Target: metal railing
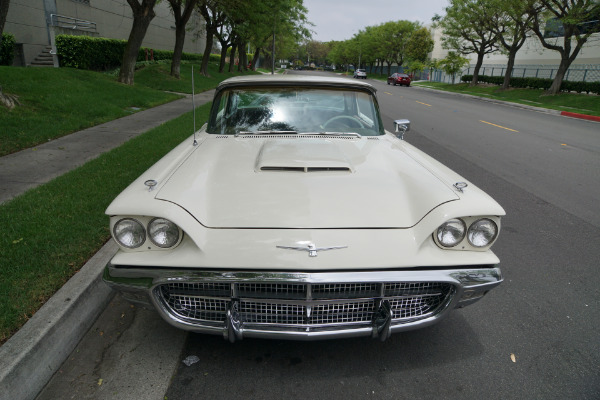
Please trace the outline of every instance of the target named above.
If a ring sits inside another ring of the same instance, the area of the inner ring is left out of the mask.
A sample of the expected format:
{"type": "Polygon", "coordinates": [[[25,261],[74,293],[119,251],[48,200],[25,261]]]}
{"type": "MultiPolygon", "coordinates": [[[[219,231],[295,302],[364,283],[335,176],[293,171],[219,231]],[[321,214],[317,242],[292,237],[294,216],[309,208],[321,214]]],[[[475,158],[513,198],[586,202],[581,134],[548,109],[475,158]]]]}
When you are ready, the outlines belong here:
{"type": "Polygon", "coordinates": [[[50,24],[53,26],[65,29],[81,30],[85,31],[96,32],[96,23],[91,21],[83,20],[76,18],[55,14],[50,14],[50,24]]]}

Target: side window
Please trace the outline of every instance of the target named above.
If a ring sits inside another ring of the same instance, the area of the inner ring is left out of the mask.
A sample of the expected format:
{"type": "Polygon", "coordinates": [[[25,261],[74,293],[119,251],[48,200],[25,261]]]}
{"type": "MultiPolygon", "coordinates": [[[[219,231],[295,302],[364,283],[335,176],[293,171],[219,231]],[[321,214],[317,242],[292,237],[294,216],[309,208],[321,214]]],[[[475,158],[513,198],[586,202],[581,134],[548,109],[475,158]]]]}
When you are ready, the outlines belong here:
{"type": "Polygon", "coordinates": [[[374,113],[375,111],[373,107],[373,103],[367,94],[359,93],[356,99],[357,109],[357,113],[363,122],[367,123],[368,126],[372,127],[374,124],[374,113]]]}

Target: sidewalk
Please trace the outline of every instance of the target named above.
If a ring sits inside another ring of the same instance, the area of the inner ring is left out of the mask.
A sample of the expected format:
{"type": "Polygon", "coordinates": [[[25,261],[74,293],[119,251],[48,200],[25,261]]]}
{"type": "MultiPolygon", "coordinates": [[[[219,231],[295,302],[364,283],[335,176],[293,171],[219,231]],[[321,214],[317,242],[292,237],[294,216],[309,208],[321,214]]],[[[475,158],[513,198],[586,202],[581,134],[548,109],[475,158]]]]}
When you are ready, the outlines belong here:
{"type": "MultiPolygon", "coordinates": [[[[103,153],[119,146],[130,139],[166,122],[192,110],[192,98],[190,94],[186,97],[157,107],[138,112],[128,116],[77,132],[26,150],[0,157],[0,204],[9,200],[23,193],[27,190],[48,182],[54,178],[80,166],[103,153]]],[[[199,106],[213,100],[214,90],[195,95],[195,105],[199,106]]]]}
{"type": "MultiPolygon", "coordinates": [[[[34,399],[81,340],[114,295],[111,289],[103,283],[101,277],[106,264],[116,252],[117,245],[110,241],[70,280],[12,337],[0,349],[0,400],[34,399]]],[[[0,158],[0,204],[82,165],[101,154],[119,146],[128,140],[168,121],[192,110],[192,95],[184,98],[65,136],[47,143],[0,158]]],[[[214,90],[197,94],[194,98],[196,107],[213,100],[214,90]]]]}

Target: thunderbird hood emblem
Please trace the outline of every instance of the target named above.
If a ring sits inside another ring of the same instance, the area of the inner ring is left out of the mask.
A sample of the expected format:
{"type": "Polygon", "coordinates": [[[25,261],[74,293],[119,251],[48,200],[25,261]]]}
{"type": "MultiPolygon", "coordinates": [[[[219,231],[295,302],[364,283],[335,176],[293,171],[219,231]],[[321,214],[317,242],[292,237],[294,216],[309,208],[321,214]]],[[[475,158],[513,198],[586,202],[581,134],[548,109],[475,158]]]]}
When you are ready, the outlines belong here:
{"type": "Polygon", "coordinates": [[[302,246],[275,246],[278,248],[290,250],[305,251],[309,253],[309,257],[316,257],[318,251],[323,251],[339,249],[347,248],[349,246],[336,246],[320,247],[316,247],[316,245],[312,243],[307,244],[302,246]]]}

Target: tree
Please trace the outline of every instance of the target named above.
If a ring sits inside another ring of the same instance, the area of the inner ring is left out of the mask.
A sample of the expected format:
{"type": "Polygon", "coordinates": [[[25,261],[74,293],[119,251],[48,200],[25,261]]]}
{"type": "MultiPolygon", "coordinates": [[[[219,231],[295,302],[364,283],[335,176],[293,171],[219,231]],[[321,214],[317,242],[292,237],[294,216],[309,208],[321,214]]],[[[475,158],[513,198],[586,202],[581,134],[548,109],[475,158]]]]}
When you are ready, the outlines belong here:
{"type": "Polygon", "coordinates": [[[411,36],[419,27],[419,23],[408,21],[393,21],[382,24],[379,32],[383,47],[381,53],[388,66],[388,75],[391,75],[391,65],[395,63],[397,66],[402,66],[407,55],[406,48],[411,36]]]}
{"type": "Polygon", "coordinates": [[[219,31],[220,27],[226,22],[226,13],[220,6],[220,2],[217,0],[200,0],[197,6],[198,9],[205,21],[206,37],[206,43],[201,65],[200,72],[203,76],[209,76],[208,71],[208,63],[212,49],[214,37],[219,31]]]}
{"type": "Polygon", "coordinates": [[[494,0],[450,0],[450,6],[445,8],[446,14],[444,17],[435,16],[434,21],[443,29],[444,35],[442,41],[444,49],[453,49],[464,55],[473,54],[477,54],[477,59],[472,80],[471,85],[477,85],[479,72],[484,60],[484,56],[497,50],[497,44],[498,36],[492,29],[494,18],[498,17],[494,6],[494,0]]]}
{"type": "Polygon", "coordinates": [[[174,51],[171,66],[171,75],[178,79],[180,78],[180,67],[186,31],[185,29],[186,25],[190,18],[198,0],[168,0],[174,15],[176,30],[176,37],[174,51]]]}
{"type": "Polygon", "coordinates": [[[538,0],[496,0],[493,9],[498,13],[492,21],[490,28],[496,33],[499,43],[508,57],[506,70],[502,87],[503,90],[508,89],[512,73],[517,52],[524,44],[531,29],[530,27],[534,17],[534,13],[539,12],[535,10],[534,3],[538,0]]]}
{"type": "Polygon", "coordinates": [[[447,74],[452,76],[452,84],[456,83],[455,82],[455,77],[457,73],[461,71],[464,66],[468,64],[469,60],[463,57],[458,53],[453,51],[449,51],[447,57],[440,61],[442,68],[447,74]]]}
{"type": "Polygon", "coordinates": [[[140,48],[146,33],[148,27],[151,21],[155,17],[154,8],[157,0],[142,0],[141,5],[138,0],[127,0],[133,12],[133,23],[128,41],[125,47],[122,64],[119,75],[119,82],[130,85],[134,84],[134,74],[135,66],[140,48]]]}
{"type": "Polygon", "coordinates": [[[596,0],[539,0],[536,5],[543,12],[535,11],[531,27],[543,46],[548,49],[556,51],[560,54],[561,60],[554,80],[548,91],[549,94],[557,94],[560,90],[561,84],[568,69],[592,34],[600,31],[600,3],[596,0]],[[558,43],[562,37],[562,45],[558,43]]]}
{"type": "Polygon", "coordinates": [[[433,49],[434,45],[434,41],[431,36],[431,32],[426,27],[421,27],[413,32],[410,36],[406,45],[406,54],[408,58],[412,60],[417,61],[424,63],[433,49]]]}
{"type": "Polygon", "coordinates": [[[426,64],[422,62],[417,60],[412,60],[408,65],[407,71],[411,74],[413,75],[413,79],[424,70],[427,66],[426,64]]]}

